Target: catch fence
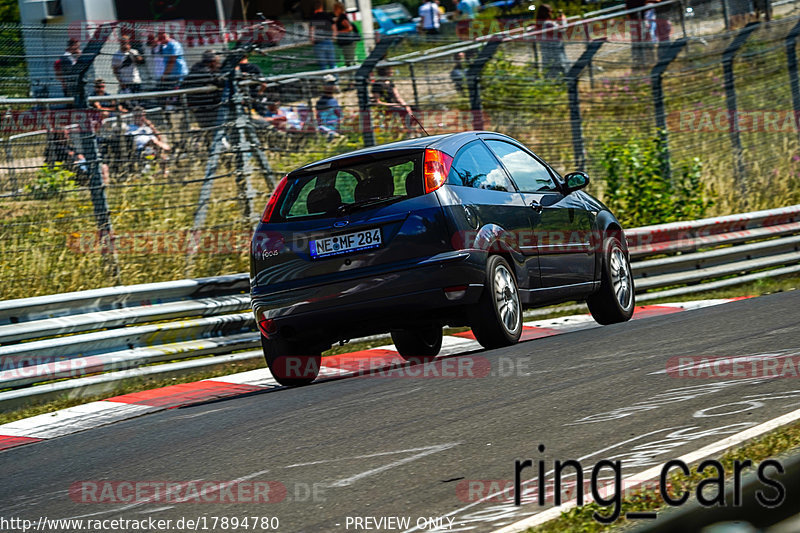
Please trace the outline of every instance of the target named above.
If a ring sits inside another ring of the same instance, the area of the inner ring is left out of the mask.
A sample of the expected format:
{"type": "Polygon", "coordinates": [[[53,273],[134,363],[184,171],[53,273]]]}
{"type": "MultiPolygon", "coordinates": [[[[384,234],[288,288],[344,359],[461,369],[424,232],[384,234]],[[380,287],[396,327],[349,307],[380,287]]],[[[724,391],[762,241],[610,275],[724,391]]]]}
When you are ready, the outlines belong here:
{"type": "MultiPolygon", "coordinates": [[[[798,121],[800,106],[796,50],[800,21],[794,2],[774,2],[769,22],[755,16],[725,17],[719,3],[663,1],[654,14],[647,9],[597,14],[552,31],[528,21],[482,27],[465,36],[462,28],[428,42],[379,40],[374,51],[353,67],[280,74],[280,64],[314,68],[313,48],[300,41],[269,47],[251,37],[240,38],[241,47],[223,46],[219,71],[186,80],[180,89],[167,91],[144,82],[144,93],[120,94],[110,65],[118,45],[119,24],[93,26],[90,41],[82,43],[81,65],[63,85],[51,69],[62,53],[38,53],[5,47],[15,29],[6,25],[0,32],[0,86],[7,95],[0,125],[0,267],[3,275],[2,299],[126,284],[215,275],[246,270],[249,235],[278,177],[304,163],[378,142],[481,127],[519,138],[561,172],[586,169],[594,179],[590,191],[600,195],[629,226],[800,203],[800,159],[798,121]],[[396,89],[411,109],[374,102],[376,81],[396,89]],[[320,98],[330,94],[329,75],[337,77],[334,95],[341,110],[341,122],[321,115],[320,98]],[[111,96],[89,96],[95,78],[103,76],[111,96]],[[263,76],[238,65],[245,56],[265,71],[263,76]],[[37,77],[29,70],[36,59],[42,67],[37,77]]],[[[201,49],[186,50],[189,66],[201,59],[201,49]]],[[[50,28],[66,41],[71,28],[50,28]]]]}

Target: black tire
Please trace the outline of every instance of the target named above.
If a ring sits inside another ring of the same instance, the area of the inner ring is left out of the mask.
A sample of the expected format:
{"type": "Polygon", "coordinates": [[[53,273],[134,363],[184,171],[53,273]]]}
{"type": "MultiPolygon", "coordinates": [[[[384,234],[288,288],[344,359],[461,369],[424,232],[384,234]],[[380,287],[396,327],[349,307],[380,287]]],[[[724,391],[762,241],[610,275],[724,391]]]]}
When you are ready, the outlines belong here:
{"type": "Polygon", "coordinates": [[[261,341],[266,363],[276,381],[282,385],[292,387],[306,385],[314,381],[319,374],[321,362],[321,352],[313,352],[295,343],[288,342],[282,339],[269,340],[262,335],[261,341]]]}
{"type": "Polygon", "coordinates": [[[605,325],[628,321],[633,314],[635,303],[635,295],[634,282],[628,257],[623,248],[619,238],[613,235],[605,237],[603,245],[603,256],[600,288],[587,299],[589,309],[594,319],[600,324],[605,325]]]}
{"type": "Polygon", "coordinates": [[[487,349],[497,348],[512,345],[518,342],[522,331],[522,308],[519,297],[516,280],[512,269],[502,257],[497,255],[488,256],[486,267],[486,281],[483,291],[477,304],[469,312],[471,325],[473,333],[480,344],[487,349]]]}
{"type": "Polygon", "coordinates": [[[433,360],[441,350],[443,335],[442,326],[438,325],[431,325],[431,326],[409,329],[395,330],[391,331],[391,336],[395,347],[400,355],[407,361],[419,363],[423,363],[433,360]]]}

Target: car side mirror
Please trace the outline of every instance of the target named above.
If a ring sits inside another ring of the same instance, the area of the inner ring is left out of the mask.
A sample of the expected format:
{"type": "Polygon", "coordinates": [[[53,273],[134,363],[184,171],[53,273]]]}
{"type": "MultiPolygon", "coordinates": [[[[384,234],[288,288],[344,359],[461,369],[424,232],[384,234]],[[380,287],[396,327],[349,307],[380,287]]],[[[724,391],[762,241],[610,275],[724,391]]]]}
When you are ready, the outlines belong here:
{"type": "Polygon", "coordinates": [[[565,194],[569,194],[577,190],[583,189],[589,184],[590,180],[589,176],[585,173],[580,171],[572,172],[566,175],[564,179],[564,184],[565,194]]]}

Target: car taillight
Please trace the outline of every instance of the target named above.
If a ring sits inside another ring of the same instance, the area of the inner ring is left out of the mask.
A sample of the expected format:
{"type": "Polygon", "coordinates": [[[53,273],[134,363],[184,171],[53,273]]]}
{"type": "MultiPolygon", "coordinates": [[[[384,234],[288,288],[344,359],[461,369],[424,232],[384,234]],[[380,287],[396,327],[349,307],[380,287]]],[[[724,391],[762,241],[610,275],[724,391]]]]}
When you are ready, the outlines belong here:
{"type": "Polygon", "coordinates": [[[258,324],[261,332],[266,338],[270,338],[277,333],[277,325],[275,324],[273,319],[269,319],[263,318],[258,324]]]}
{"type": "Polygon", "coordinates": [[[288,176],[284,176],[278,184],[269,199],[260,221],[265,223],[269,222],[273,212],[282,193],[282,192],[286,185],[288,176]]]}
{"type": "Polygon", "coordinates": [[[424,158],[423,171],[425,186],[425,192],[426,194],[434,191],[441,187],[445,182],[451,166],[453,159],[452,157],[438,150],[430,149],[426,149],[424,158]]]}

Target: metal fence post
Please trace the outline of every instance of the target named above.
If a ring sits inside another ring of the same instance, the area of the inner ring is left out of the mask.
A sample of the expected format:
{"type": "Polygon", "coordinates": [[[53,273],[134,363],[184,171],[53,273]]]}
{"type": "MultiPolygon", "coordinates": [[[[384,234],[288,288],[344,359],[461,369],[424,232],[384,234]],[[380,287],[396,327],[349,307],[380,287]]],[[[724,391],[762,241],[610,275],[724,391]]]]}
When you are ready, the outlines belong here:
{"type": "Polygon", "coordinates": [[[573,147],[576,169],[581,170],[585,170],[586,159],[585,148],[583,139],[578,86],[579,77],[584,68],[590,63],[593,57],[604,43],[604,40],[598,40],[588,43],[587,48],[569,70],[566,75],[570,113],[573,147]]]}
{"type": "Polygon", "coordinates": [[[389,48],[400,40],[396,38],[385,38],[377,43],[375,47],[358,69],[355,74],[355,79],[359,110],[359,123],[362,133],[363,142],[365,147],[373,146],[376,144],[370,111],[369,90],[368,86],[370,74],[379,61],[383,59],[387,53],[389,48]]]}
{"type": "Polygon", "coordinates": [[[798,22],[789,33],[785,39],[785,44],[789,77],[795,121],[800,117],[800,82],[798,79],[798,66],[796,49],[798,36],[800,36],[800,22],[798,22]]]}
{"type": "Polygon", "coordinates": [[[682,35],[685,40],[687,36],[685,18],[686,10],[686,0],[682,0],[679,5],[679,10],[680,14],[679,18],[682,31],[682,35]]]}
{"type": "MultiPolygon", "coordinates": [[[[98,230],[98,238],[106,265],[113,283],[120,284],[120,275],[112,224],[102,169],[102,155],[98,145],[93,123],[90,118],[88,129],[80,131],[81,143],[81,151],[87,159],[89,171],[89,187],[95,218],[98,230]]],[[[79,109],[91,109],[89,105],[86,84],[86,75],[105,43],[111,35],[116,23],[108,23],[99,27],[85,47],[74,66],[73,72],[75,76],[73,91],[75,102],[75,107],[79,109]]]]}
{"type": "Polygon", "coordinates": [[[492,39],[481,49],[476,58],[470,65],[466,74],[466,79],[469,93],[470,103],[470,108],[472,113],[473,127],[474,130],[484,130],[484,124],[480,91],[480,85],[479,85],[481,73],[488,61],[493,57],[502,41],[499,39],[492,39]]]}
{"type": "Polygon", "coordinates": [[[16,191],[17,187],[17,182],[16,173],[13,164],[13,156],[12,151],[11,138],[6,139],[2,139],[2,143],[4,147],[4,151],[6,158],[6,162],[8,166],[9,178],[10,183],[9,183],[11,191],[16,191]]]}
{"type": "Polygon", "coordinates": [[[729,7],[728,0],[722,0],[723,16],[724,20],[725,30],[728,31],[731,29],[730,24],[729,7]]]}
{"type": "MultiPolygon", "coordinates": [[[[760,23],[756,22],[747,25],[738,32],[733,40],[723,53],[723,59],[724,83],[726,95],[726,102],[730,125],[730,138],[734,153],[736,178],[741,192],[746,193],[746,179],[747,171],[744,159],[738,123],[738,116],[733,63],[736,54],[755,29],[759,27],[760,23]]],[[[747,195],[742,195],[745,200],[747,195]]]]}
{"type": "Polygon", "coordinates": [[[414,98],[415,108],[419,108],[419,99],[417,83],[413,63],[408,63],[409,72],[412,84],[413,96],[414,98]]]}
{"type": "Polygon", "coordinates": [[[658,48],[659,58],[657,63],[650,72],[655,121],[657,132],[660,140],[663,157],[662,162],[662,175],[668,179],[672,180],[668,139],[662,79],[664,72],[668,66],[677,56],[687,43],[687,39],[681,39],[658,48]]]}

